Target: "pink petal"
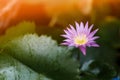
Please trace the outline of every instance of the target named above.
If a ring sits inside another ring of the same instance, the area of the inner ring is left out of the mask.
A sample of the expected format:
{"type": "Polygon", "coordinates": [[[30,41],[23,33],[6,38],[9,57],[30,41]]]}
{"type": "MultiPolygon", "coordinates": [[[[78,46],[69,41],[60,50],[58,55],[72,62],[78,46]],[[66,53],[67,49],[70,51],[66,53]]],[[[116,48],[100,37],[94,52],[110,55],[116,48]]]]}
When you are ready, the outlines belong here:
{"type": "MultiPolygon", "coordinates": [[[[93,41],[99,38],[99,36],[95,36],[91,38],[91,36],[89,40],[89,41],[93,41]]],[[[89,37],[88,36],[88,38],[89,38],[89,37]]]]}
{"type": "Polygon", "coordinates": [[[69,34],[74,35],[74,31],[73,33],[72,29],[68,28],[67,29],[69,33],[69,34]]]}
{"type": "Polygon", "coordinates": [[[71,43],[74,42],[70,39],[66,39],[62,41],[71,43]]]}
{"type": "Polygon", "coordinates": [[[67,27],[68,32],[73,33],[71,29],[67,27]]]}
{"type": "Polygon", "coordinates": [[[82,22],[81,21],[80,26],[83,30],[84,28],[84,23],[82,22]]]}
{"type": "Polygon", "coordinates": [[[59,45],[68,45],[70,43],[64,42],[59,45]]]}
{"type": "Polygon", "coordinates": [[[80,27],[81,31],[80,32],[84,30],[84,25],[82,21],[80,24],[80,27]]]}
{"type": "Polygon", "coordinates": [[[72,47],[70,46],[75,46],[74,43],[71,43],[67,46],[72,47]]]}
{"type": "Polygon", "coordinates": [[[84,46],[80,46],[79,48],[83,54],[84,55],[86,55],[86,47],[84,46]]]}
{"type": "Polygon", "coordinates": [[[62,37],[72,39],[72,37],[67,35],[61,35],[62,37]]]}
{"type": "Polygon", "coordinates": [[[74,32],[76,32],[75,28],[71,25],[70,26],[71,30],[74,32]]]}
{"type": "Polygon", "coordinates": [[[93,23],[88,30],[88,35],[90,33],[93,27],[93,23]]]}
{"type": "Polygon", "coordinates": [[[80,31],[80,25],[76,22],[75,21],[76,27],[77,35],[79,35],[80,31]]]}
{"type": "Polygon", "coordinates": [[[99,47],[99,45],[95,42],[94,41],[86,45],[89,47],[92,47],[90,46],[95,47],[99,47]]]}
{"type": "Polygon", "coordinates": [[[98,30],[97,28],[95,31],[94,29],[94,31],[90,33],[88,37],[93,37],[98,30]]]}
{"type": "Polygon", "coordinates": [[[71,34],[66,30],[63,31],[68,35],[71,34]]]}
{"type": "Polygon", "coordinates": [[[88,29],[88,21],[85,25],[85,33],[87,33],[88,29]]]}
{"type": "Polygon", "coordinates": [[[80,26],[76,21],[75,23],[76,27],[79,27],[80,26]]]}
{"type": "Polygon", "coordinates": [[[94,47],[99,47],[99,45],[95,43],[91,43],[93,44],[89,44],[94,47]]]}

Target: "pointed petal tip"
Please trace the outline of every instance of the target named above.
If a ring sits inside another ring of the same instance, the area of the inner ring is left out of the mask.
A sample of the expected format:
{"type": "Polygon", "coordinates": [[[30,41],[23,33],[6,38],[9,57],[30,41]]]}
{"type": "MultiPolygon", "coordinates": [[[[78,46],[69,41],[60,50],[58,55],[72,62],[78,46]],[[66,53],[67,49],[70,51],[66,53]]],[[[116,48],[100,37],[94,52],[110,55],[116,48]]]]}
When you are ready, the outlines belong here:
{"type": "Polygon", "coordinates": [[[86,54],[87,53],[83,52],[83,55],[86,56],[86,54]]]}
{"type": "Polygon", "coordinates": [[[79,48],[81,52],[82,52],[85,57],[86,54],[86,47],[82,46],[79,47],[79,48]]]}
{"type": "Polygon", "coordinates": [[[79,26],[80,26],[78,22],[75,22],[76,27],[79,28],[79,26]]]}
{"type": "Polygon", "coordinates": [[[87,20],[86,25],[88,25],[88,21],[87,20]]]}
{"type": "Polygon", "coordinates": [[[59,36],[66,38],[67,35],[63,34],[59,36]]]}
{"type": "Polygon", "coordinates": [[[64,34],[61,34],[63,35],[60,35],[62,38],[64,34]]]}
{"type": "Polygon", "coordinates": [[[97,47],[99,47],[101,46],[97,44],[96,48],[97,47]]]}
{"type": "Polygon", "coordinates": [[[94,25],[93,23],[89,28],[90,32],[91,31],[94,25]]]}
{"type": "Polygon", "coordinates": [[[70,27],[73,27],[73,25],[69,24],[70,27]]]}
{"type": "Polygon", "coordinates": [[[71,30],[75,29],[74,28],[73,25],[69,24],[71,30]]]}
{"type": "Polygon", "coordinates": [[[84,25],[84,23],[82,22],[80,22],[80,25],[84,25]]]}
{"type": "Polygon", "coordinates": [[[79,22],[75,21],[75,24],[79,22]]]}
{"type": "Polygon", "coordinates": [[[96,47],[100,47],[100,45],[99,45],[95,43],[90,46],[96,47]]]}
{"type": "Polygon", "coordinates": [[[63,46],[64,44],[64,46],[69,44],[65,42],[59,44],[63,46]]]}
{"type": "Polygon", "coordinates": [[[98,29],[95,30],[89,33],[89,36],[92,37],[97,33],[98,29]]]}
{"type": "Polygon", "coordinates": [[[67,31],[68,30],[64,30],[65,34],[67,31]]]}
{"type": "Polygon", "coordinates": [[[98,29],[97,27],[96,31],[100,30],[98,29]]]}

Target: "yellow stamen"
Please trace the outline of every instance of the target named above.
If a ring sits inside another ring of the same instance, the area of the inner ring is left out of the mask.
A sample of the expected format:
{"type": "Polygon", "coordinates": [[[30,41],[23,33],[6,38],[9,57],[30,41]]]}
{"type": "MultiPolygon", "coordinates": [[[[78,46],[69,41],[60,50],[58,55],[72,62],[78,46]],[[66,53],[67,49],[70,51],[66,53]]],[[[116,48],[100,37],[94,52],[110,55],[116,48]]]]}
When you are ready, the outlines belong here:
{"type": "Polygon", "coordinates": [[[78,45],[82,45],[86,44],[88,40],[87,39],[86,35],[78,35],[80,36],[76,36],[74,39],[75,44],[78,45]]]}

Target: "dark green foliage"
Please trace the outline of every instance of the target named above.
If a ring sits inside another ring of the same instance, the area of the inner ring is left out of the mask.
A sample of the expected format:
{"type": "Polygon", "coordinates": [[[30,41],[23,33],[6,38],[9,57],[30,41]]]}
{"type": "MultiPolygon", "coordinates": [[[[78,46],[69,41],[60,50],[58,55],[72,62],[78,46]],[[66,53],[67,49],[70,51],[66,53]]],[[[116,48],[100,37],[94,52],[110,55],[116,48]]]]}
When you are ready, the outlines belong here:
{"type": "Polygon", "coordinates": [[[110,65],[102,61],[96,61],[93,60],[89,61],[85,63],[84,64],[81,69],[82,71],[82,75],[83,73],[81,80],[85,80],[89,79],[90,80],[111,80],[115,75],[116,77],[116,72],[112,65],[110,65]]]}
{"type": "Polygon", "coordinates": [[[115,57],[116,51],[115,50],[110,48],[106,46],[100,45],[100,47],[96,48],[92,47],[94,48],[87,48],[87,55],[86,56],[80,55],[81,57],[80,63],[82,64],[87,61],[92,60],[97,60],[102,61],[106,63],[108,63],[112,65],[116,64],[115,63],[115,57]]]}
{"type": "Polygon", "coordinates": [[[54,39],[57,40],[58,43],[62,43],[60,42],[64,39],[59,35],[63,34],[63,29],[64,29],[61,25],[57,25],[54,27],[46,26],[42,26],[36,27],[36,30],[37,34],[41,35],[45,35],[50,36],[54,39]]]}
{"type": "Polygon", "coordinates": [[[4,50],[3,51],[8,54],[19,60],[23,63],[30,67],[31,68],[39,73],[41,73],[50,77],[53,79],[58,80],[78,80],[79,78],[79,64],[76,59],[72,58],[71,53],[68,48],[62,47],[57,46],[57,43],[49,37],[45,36],[38,37],[38,36],[34,34],[29,34],[31,35],[26,35],[22,37],[20,37],[16,39],[11,41],[4,46],[4,50]]]}
{"type": "Polygon", "coordinates": [[[29,68],[22,64],[18,61],[9,56],[2,53],[1,55],[0,53],[0,80],[41,80],[39,74],[35,72],[29,68]]]}
{"type": "Polygon", "coordinates": [[[78,50],[80,49],[76,49],[72,50],[72,51],[74,55],[74,57],[77,57],[75,58],[80,59],[80,65],[81,63],[80,72],[81,70],[80,76],[81,76],[80,80],[111,80],[115,75],[116,77],[115,62],[115,53],[117,52],[112,49],[106,46],[102,46],[101,44],[101,47],[97,48],[87,48],[87,55],[85,56],[78,50]],[[80,54],[80,58],[78,58],[78,53],[80,54]]]}
{"type": "Polygon", "coordinates": [[[118,20],[113,20],[109,21],[104,21],[98,25],[101,27],[99,27],[99,31],[98,33],[100,36],[100,40],[99,38],[100,43],[106,45],[114,47],[116,46],[120,46],[120,21],[118,20]]]}

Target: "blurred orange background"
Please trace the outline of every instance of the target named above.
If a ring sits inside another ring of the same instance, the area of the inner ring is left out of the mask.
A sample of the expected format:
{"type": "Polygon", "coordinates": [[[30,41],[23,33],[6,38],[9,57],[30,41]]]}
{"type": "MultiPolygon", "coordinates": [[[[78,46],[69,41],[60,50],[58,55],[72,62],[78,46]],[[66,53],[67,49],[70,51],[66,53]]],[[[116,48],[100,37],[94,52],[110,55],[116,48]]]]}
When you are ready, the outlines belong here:
{"type": "Polygon", "coordinates": [[[56,26],[64,27],[71,23],[71,24],[75,22],[73,21],[85,21],[83,22],[89,21],[92,23],[96,23],[103,20],[103,19],[108,18],[108,19],[115,18],[120,18],[120,10],[119,6],[120,4],[120,0],[0,0],[0,34],[1,34],[5,33],[6,29],[11,26],[16,24],[22,21],[33,21],[37,24],[35,25],[39,25],[51,27],[58,27],[56,26]]]}

